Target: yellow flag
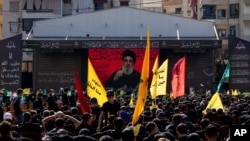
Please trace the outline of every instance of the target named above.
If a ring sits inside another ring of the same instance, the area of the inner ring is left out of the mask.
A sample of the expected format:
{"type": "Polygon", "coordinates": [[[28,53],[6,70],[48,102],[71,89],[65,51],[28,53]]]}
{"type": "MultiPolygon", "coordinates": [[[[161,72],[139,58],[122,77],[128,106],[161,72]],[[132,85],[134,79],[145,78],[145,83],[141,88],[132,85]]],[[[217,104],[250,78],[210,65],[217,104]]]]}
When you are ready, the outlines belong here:
{"type": "Polygon", "coordinates": [[[236,89],[234,90],[232,90],[232,96],[237,96],[239,93],[240,92],[236,89]]]}
{"type": "Polygon", "coordinates": [[[207,108],[219,110],[217,109],[223,109],[223,112],[224,110],[225,112],[224,107],[220,98],[220,96],[217,90],[216,92],[212,97],[209,102],[206,108],[203,112],[205,114],[206,114],[206,110],[207,108]]]}
{"type": "Polygon", "coordinates": [[[98,101],[98,103],[101,107],[107,100],[106,93],[105,89],[102,84],[97,75],[89,58],[88,61],[88,70],[87,87],[87,93],[90,98],[91,98],[95,97],[98,101]]]}
{"type": "Polygon", "coordinates": [[[174,99],[172,90],[170,93],[170,100],[172,101],[174,99]]]}
{"type": "Polygon", "coordinates": [[[147,35],[147,39],[146,48],[144,56],[143,65],[142,63],[141,79],[139,85],[138,92],[137,96],[138,95],[137,101],[133,115],[132,124],[133,125],[135,125],[138,120],[139,120],[140,116],[144,109],[145,102],[147,97],[148,89],[149,70],[149,66],[150,52],[150,28],[148,28],[147,35]]]}
{"type": "Polygon", "coordinates": [[[157,85],[156,96],[162,95],[166,95],[167,83],[168,66],[168,60],[167,58],[159,68],[157,72],[157,85]]]}
{"type": "Polygon", "coordinates": [[[134,106],[134,97],[132,95],[129,103],[129,106],[134,106]]]}
{"type": "Polygon", "coordinates": [[[152,99],[156,99],[156,95],[157,83],[157,78],[158,64],[159,62],[158,55],[155,60],[154,65],[152,70],[153,74],[152,83],[151,81],[150,91],[152,99]]]}
{"type": "Polygon", "coordinates": [[[23,89],[23,94],[26,95],[30,94],[30,88],[27,88],[23,89]]]}

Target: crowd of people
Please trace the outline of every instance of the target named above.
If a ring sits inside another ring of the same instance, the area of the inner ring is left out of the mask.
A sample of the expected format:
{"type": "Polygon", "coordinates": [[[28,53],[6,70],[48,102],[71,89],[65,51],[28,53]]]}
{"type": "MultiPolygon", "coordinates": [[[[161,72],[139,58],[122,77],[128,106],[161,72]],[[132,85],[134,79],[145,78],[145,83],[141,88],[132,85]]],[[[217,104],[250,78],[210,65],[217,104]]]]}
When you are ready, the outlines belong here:
{"type": "Polygon", "coordinates": [[[32,103],[32,107],[26,111],[20,108],[20,99],[23,93],[22,89],[17,89],[17,97],[11,101],[11,106],[13,110],[4,112],[1,106],[0,111],[0,141],[13,141],[17,140],[26,141],[78,141],[82,140],[87,141],[138,141],[223,141],[230,140],[229,135],[229,131],[230,125],[238,124],[241,125],[250,125],[250,97],[246,97],[242,95],[233,96],[221,93],[221,98],[225,109],[206,109],[207,104],[212,96],[210,95],[201,94],[197,95],[187,95],[173,100],[166,96],[160,96],[155,99],[147,98],[144,110],[136,124],[132,126],[131,122],[133,117],[134,105],[130,103],[126,95],[130,95],[130,91],[127,91],[122,100],[118,100],[118,95],[116,91],[108,90],[106,94],[108,100],[102,106],[98,105],[98,99],[92,98],[87,100],[91,109],[89,113],[82,113],[76,95],[73,101],[67,94],[69,90],[66,86],[61,96],[51,88],[45,98],[43,94],[38,93],[32,103]],[[206,110],[206,115],[201,111],[206,110]]]}

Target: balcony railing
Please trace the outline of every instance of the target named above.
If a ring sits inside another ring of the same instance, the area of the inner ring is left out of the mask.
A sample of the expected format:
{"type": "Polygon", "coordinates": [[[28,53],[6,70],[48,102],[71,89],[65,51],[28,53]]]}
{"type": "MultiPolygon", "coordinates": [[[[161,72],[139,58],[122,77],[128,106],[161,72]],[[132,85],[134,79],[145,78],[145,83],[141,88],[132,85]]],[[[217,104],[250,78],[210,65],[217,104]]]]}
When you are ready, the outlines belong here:
{"type": "Polygon", "coordinates": [[[55,11],[52,9],[47,9],[35,10],[31,10],[27,9],[26,12],[29,13],[51,13],[55,11]]]}

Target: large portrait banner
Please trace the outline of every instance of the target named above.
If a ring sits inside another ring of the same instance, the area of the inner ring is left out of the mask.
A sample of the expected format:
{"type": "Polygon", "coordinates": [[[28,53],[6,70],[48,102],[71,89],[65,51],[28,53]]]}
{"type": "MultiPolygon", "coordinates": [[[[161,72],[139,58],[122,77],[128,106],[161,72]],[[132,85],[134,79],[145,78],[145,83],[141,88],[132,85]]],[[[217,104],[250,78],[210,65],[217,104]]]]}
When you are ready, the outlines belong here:
{"type": "MultiPolygon", "coordinates": [[[[122,57],[125,50],[130,50],[136,54],[136,61],[134,65],[134,70],[141,72],[142,65],[144,56],[145,50],[144,48],[90,48],[88,53],[90,53],[88,55],[93,66],[100,80],[105,87],[106,85],[106,83],[112,75],[115,72],[122,68],[123,63],[123,59],[122,57]]],[[[152,72],[153,71],[151,71],[154,64],[155,59],[158,54],[159,50],[158,48],[151,48],[150,51],[150,67],[149,65],[150,72],[152,72]]],[[[150,73],[150,78],[151,78],[153,74],[152,73],[150,73]]]]}

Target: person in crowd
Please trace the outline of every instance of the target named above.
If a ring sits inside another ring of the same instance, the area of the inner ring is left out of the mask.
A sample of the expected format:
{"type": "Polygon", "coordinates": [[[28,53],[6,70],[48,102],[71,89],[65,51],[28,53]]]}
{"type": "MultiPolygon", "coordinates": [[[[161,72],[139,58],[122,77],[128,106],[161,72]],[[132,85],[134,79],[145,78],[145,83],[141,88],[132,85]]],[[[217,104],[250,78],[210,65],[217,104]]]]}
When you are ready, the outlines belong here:
{"type": "Polygon", "coordinates": [[[48,95],[46,102],[47,102],[48,108],[50,110],[58,111],[57,107],[57,103],[56,103],[58,99],[58,98],[56,94],[54,89],[50,89],[48,95]]]}
{"type": "Polygon", "coordinates": [[[124,121],[124,126],[126,126],[131,120],[131,116],[129,112],[127,111],[127,107],[125,106],[121,106],[121,111],[120,109],[119,115],[124,121]]]}
{"type": "Polygon", "coordinates": [[[196,133],[200,136],[202,140],[205,140],[205,130],[207,126],[212,122],[208,121],[210,120],[206,118],[203,118],[200,123],[200,129],[195,131],[197,132],[196,133]]]}
{"type": "Polygon", "coordinates": [[[73,137],[72,137],[66,129],[60,129],[58,130],[57,130],[56,134],[53,136],[51,136],[51,140],[54,141],[74,141],[73,137]]]}
{"type": "Polygon", "coordinates": [[[91,138],[91,134],[90,131],[86,128],[82,128],[77,136],[74,137],[74,141],[96,141],[96,139],[92,137],[91,138]]]}
{"type": "Polygon", "coordinates": [[[2,106],[0,104],[0,122],[3,121],[3,117],[4,113],[2,106]]]}
{"type": "Polygon", "coordinates": [[[23,122],[23,112],[21,108],[21,98],[23,94],[23,90],[22,88],[18,88],[16,91],[17,95],[18,96],[14,98],[11,103],[11,109],[12,109],[14,110],[14,114],[17,121],[20,126],[23,122]]]}
{"type": "Polygon", "coordinates": [[[44,133],[42,129],[39,124],[33,123],[32,122],[32,116],[30,112],[25,112],[24,115],[24,123],[19,127],[22,138],[23,137],[29,138],[35,141],[42,141],[42,137],[44,136],[44,133]]]}
{"type": "Polygon", "coordinates": [[[107,120],[109,116],[109,115],[113,115],[117,116],[119,111],[120,111],[120,103],[116,101],[115,102],[114,95],[114,91],[112,90],[108,90],[106,94],[108,99],[108,101],[103,104],[99,118],[98,122],[98,126],[96,130],[98,132],[100,132],[102,127],[106,125],[107,125],[107,120]],[[105,122],[103,126],[102,124],[103,116],[104,118],[104,122],[105,122]]]}
{"type": "Polygon", "coordinates": [[[55,128],[50,131],[49,134],[53,134],[57,132],[60,129],[64,129],[65,125],[65,120],[70,120],[73,124],[75,129],[79,127],[81,123],[82,122],[73,117],[69,115],[65,115],[62,111],[59,111],[54,114],[49,116],[48,116],[44,118],[43,117],[42,123],[42,127],[45,127],[48,122],[52,120],[55,120],[55,128]]]}
{"type": "Polygon", "coordinates": [[[136,137],[135,137],[133,128],[131,127],[127,127],[124,129],[123,130],[121,133],[121,140],[124,141],[136,141],[136,137]]]}
{"type": "Polygon", "coordinates": [[[40,125],[41,124],[41,120],[37,118],[37,114],[36,110],[30,110],[30,113],[32,117],[32,121],[30,122],[35,123],[36,123],[40,125]]]}
{"type": "Polygon", "coordinates": [[[114,140],[111,136],[107,135],[102,136],[99,140],[100,141],[114,141],[114,140]]]}
{"type": "Polygon", "coordinates": [[[43,102],[43,94],[42,93],[38,93],[37,97],[36,98],[33,102],[33,109],[38,109],[43,110],[44,107],[43,102]]]}
{"type": "Polygon", "coordinates": [[[205,137],[207,141],[217,141],[217,140],[219,137],[218,129],[215,125],[211,124],[210,124],[206,127],[205,132],[205,137]]]}
{"type": "Polygon", "coordinates": [[[134,69],[134,65],[136,62],[136,55],[134,51],[130,50],[125,50],[122,55],[122,68],[119,69],[112,73],[112,74],[108,80],[107,81],[105,85],[107,87],[114,88],[115,90],[123,87],[130,88],[134,89],[139,84],[140,78],[140,72],[139,72],[134,69]]]}
{"type": "Polygon", "coordinates": [[[113,125],[114,123],[114,129],[110,129],[102,132],[99,132],[93,135],[94,138],[99,139],[103,136],[105,135],[109,135],[110,136],[115,140],[120,140],[121,138],[121,133],[124,128],[123,123],[123,119],[119,118],[121,117],[116,117],[114,120],[113,125]]]}
{"type": "Polygon", "coordinates": [[[12,131],[12,136],[16,138],[20,138],[20,131],[18,125],[14,122],[12,114],[9,112],[4,112],[3,119],[3,121],[9,121],[7,122],[11,123],[12,131]]]}
{"type": "Polygon", "coordinates": [[[7,121],[2,121],[0,124],[0,141],[15,141],[15,140],[12,136],[12,128],[11,123],[10,123],[7,121]]]}
{"type": "Polygon", "coordinates": [[[98,104],[98,102],[96,98],[94,97],[95,98],[91,98],[90,101],[91,114],[93,115],[91,116],[92,122],[92,126],[94,130],[96,130],[98,126],[98,122],[101,111],[101,108],[98,104]]]}
{"type": "Polygon", "coordinates": [[[195,133],[190,133],[187,137],[187,141],[202,141],[201,136],[200,138],[199,134],[195,133]]]}
{"type": "MultiPolygon", "coordinates": [[[[60,98],[62,102],[63,106],[66,106],[64,105],[69,106],[69,97],[68,99],[69,88],[67,87],[66,86],[63,90],[63,92],[61,96],[60,97],[62,98],[60,98]]],[[[61,109],[60,108],[60,110],[61,110],[61,109]]]]}
{"type": "Polygon", "coordinates": [[[177,137],[178,141],[186,141],[187,140],[187,136],[189,133],[189,131],[187,125],[185,123],[181,123],[177,125],[176,129],[177,137]]]}
{"type": "Polygon", "coordinates": [[[158,128],[158,127],[155,122],[151,121],[146,124],[147,136],[142,140],[145,141],[153,141],[155,135],[159,133],[160,132],[158,128]]]}
{"type": "Polygon", "coordinates": [[[76,89],[71,88],[69,91],[71,91],[69,93],[71,94],[68,95],[69,99],[69,106],[72,107],[76,107],[76,103],[77,97],[75,90],[76,89]]]}
{"type": "Polygon", "coordinates": [[[102,130],[102,132],[110,129],[114,129],[114,125],[113,122],[116,117],[115,115],[110,115],[107,122],[107,125],[102,127],[101,132],[102,130]]]}
{"type": "Polygon", "coordinates": [[[79,134],[79,131],[83,128],[87,128],[91,133],[91,134],[95,133],[95,131],[92,126],[92,122],[91,115],[88,113],[84,113],[82,117],[81,124],[80,125],[76,130],[76,134],[79,134]]]}

